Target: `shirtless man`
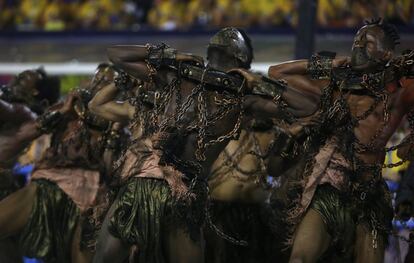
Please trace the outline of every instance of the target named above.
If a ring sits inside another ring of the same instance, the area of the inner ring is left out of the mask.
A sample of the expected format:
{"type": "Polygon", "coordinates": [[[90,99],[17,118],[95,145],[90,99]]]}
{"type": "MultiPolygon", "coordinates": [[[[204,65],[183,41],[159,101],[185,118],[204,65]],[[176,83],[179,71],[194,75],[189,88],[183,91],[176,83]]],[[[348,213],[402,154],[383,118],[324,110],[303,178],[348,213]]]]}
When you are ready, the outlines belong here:
{"type": "MultiPolygon", "coordinates": [[[[47,106],[55,103],[59,97],[59,87],[55,81],[51,81],[44,71],[40,70],[28,70],[21,73],[14,78],[7,86],[3,86],[0,92],[0,119],[2,123],[0,126],[0,143],[2,151],[0,153],[0,168],[4,171],[12,169],[23,150],[36,138],[41,134],[34,127],[37,114],[41,114],[47,106]]],[[[11,185],[5,185],[1,187],[2,189],[1,199],[11,192],[17,189],[11,185]]],[[[2,182],[6,182],[9,175],[2,175],[2,182]]]]}
{"type": "MultiPolygon", "coordinates": [[[[0,94],[0,177],[0,200],[23,186],[13,174],[12,170],[18,158],[34,139],[43,134],[35,129],[35,121],[37,114],[41,114],[47,105],[55,103],[59,96],[59,92],[58,81],[47,76],[43,70],[27,70],[18,75],[7,85],[2,87],[0,94]]],[[[0,242],[0,262],[22,262],[22,258],[16,242],[10,238],[0,242]]]]}
{"type": "Polygon", "coordinates": [[[402,72],[410,71],[411,66],[406,56],[401,59],[393,59],[395,45],[399,38],[393,27],[376,19],[360,29],[355,36],[350,63],[345,59],[332,59],[316,56],[309,61],[305,60],[290,62],[272,67],[269,71],[270,76],[283,78],[291,74],[310,74],[313,78],[330,80],[330,84],[321,91],[316,86],[308,85],[307,89],[321,95],[321,126],[311,134],[314,147],[313,157],[303,175],[301,197],[290,215],[294,230],[292,251],[290,262],[314,262],[321,260],[340,262],[383,262],[384,250],[392,219],[392,210],[388,192],[381,176],[382,165],[384,160],[386,143],[405,115],[411,116],[414,104],[414,85],[406,85],[402,72]],[[339,65],[343,69],[335,70],[339,65]],[[386,67],[389,61],[391,66],[386,67]]]}
{"type": "MultiPolygon", "coordinates": [[[[227,262],[233,260],[240,262],[273,262],[275,257],[281,260],[287,256],[281,233],[283,233],[283,226],[278,221],[282,221],[280,217],[283,208],[278,206],[269,207],[269,199],[284,185],[287,174],[293,173],[299,162],[303,162],[298,148],[305,138],[302,133],[305,126],[309,127],[312,117],[307,120],[301,119],[291,125],[273,120],[254,121],[243,130],[238,140],[231,140],[213,165],[209,181],[212,202],[211,211],[213,223],[230,236],[240,240],[248,241],[248,247],[243,246],[238,242],[226,240],[219,236],[211,230],[207,228],[206,245],[206,256],[207,262],[227,262]],[[269,145],[274,145],[271,150],[269,145]]],[[[310,84],[321,89],[329,83],[325,80],[313,80],[308,76],[291,74],[282,79],[291,87],[306,90],[310,84]]]]}
{"type": "MultiPolygon", "coordinates": [[[[12,194],[0,202],[0,237],[4,238],[13,235],[19,234],[21,248],[25,256],[40,258],[47,262],[90,262],[93,253],[84,246],[89,241],[81,237],[80,213],[97,204],[99,186],[101,178],[111,165],[111,160],[104,158],[107,151],[113,151],[112,147],[116,146],[119,142],[106,143],[111,140],[109,123],[90,114],[87,109],[87,102],[94,93],[113,79],[113,70],[109,65],[103,64],[98,67],[96,75],[88,88],[69,95],[65,103],[56,105],[36,120],[30,123],[31,129],[21,129],[18,133],[34,135],[49,131],[53,133],[51,145],[46,151],[42,159],[37,163],[30,183],[22,189],[12,194]],[[110,162],[109,166],[105,161],[110,162]]],[[[16,145],[19,140],[19,136],[8,141],[10,145],[16,145]]]]}
{"type": "Polygon", "coordinates": [[[212,221],[222,232],[237,240],[229,240],[217,235],[213,229],[206,227],[204,232],[206,236],[206,262],[212,262],[216,263],[233,261],[240,262],[274,262],[274,255],[281,251],[275,251],[278,240],[269,227],[268,220],[269,207],[267,206],[272,188],[277,188],[276,178],[269,180],[270,176],[278,177],[284,169],[283,165],[290,161],[280,156],[277,160],[273,153],[268,153],[268,147],[276,140],[286,142],[285,132],[275,127],[272,120],[262,121],[255,120],[250,126],[242,130],[239,139],[230,141],[213,165],[211,170],[211,174],[208,181],[211,194],[211,201],[210,212],[212,221]],[[246,241],[249,246],[243,246],[239,241],[246,241]]]}
{"type": "MultiPolygon", "coordinates": [[[[282,112],[278,104],[267,98],[254,95],[244,95],[240,93],[224,92],[225,84],[218,90],[208,83],[211,79],[207,69],[202,74],[199,82],[177,77],[177,70],[169,66],[177,61],[193,60],[197,63],[203,63],[198,59],[163,46],[148,46],[118,46],[109,49],[109,57],[114,64],[133,76],[146,82],[152,83],[156,94],[152,109],[147,111],[143,108],[113,101],[113,97],[117,89],[114,85],[107,87],[97,94],[89,105],[91,110],[102,117],[115,121],[125,122],[139,118],[147,121],[140,124],[142,137],[126,151],[120,173],[124,182],[104,224],[99,241],[95,262],[122,262],[128,255],[131,246],[137,246],[139,261],[146,262],[203,262],[204,258],[201,231],[207,199],[206,179],[209,175],[211,166],[228,141],[238,133],[244,113],[260,113],[265,117],[281,116],[282,112]]],[[[208,50],[208,68],[224,71],[239,67],[247,68],[252,58],[252,50],[247,37],[239,30],[232,28],[226,28],[217,33],[211,40],[208,50]]],[[[299,117],[311,115],[317,107],[313,99],[294,90],[287,88],[280,96],[274,97],[288,101],[298,99],[302,102],[285,109],[291,114],[299,117]],[[302,105],[307,106],[299,111],[295,110],[302,105]]],[[[245,80],[249,90],[258,89],[275,92],[280,84],[273,83],[269,86],[258,77],[245,80]]],[[[193,76],[191,72],[181,68],[183,73],[193,76]]],[[[183,65],[178,63],[179,68],[183,65]]]]}

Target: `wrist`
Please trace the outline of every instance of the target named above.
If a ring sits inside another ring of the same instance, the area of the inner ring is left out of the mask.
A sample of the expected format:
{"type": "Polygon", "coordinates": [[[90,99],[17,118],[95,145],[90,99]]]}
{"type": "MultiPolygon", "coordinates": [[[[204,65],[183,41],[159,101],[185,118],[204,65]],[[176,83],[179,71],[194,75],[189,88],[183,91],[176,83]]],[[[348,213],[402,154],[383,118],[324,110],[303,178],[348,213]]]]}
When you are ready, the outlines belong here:
{"type": "Polygon", "coordinates": [[[61,112],[57,111],[49,111],[38,117],[36,121],[38,130],[39,130],[43,133],[51,133],[57,126],[63,118],[63,114],[61,112]]]}
{"type": "Polygon", "coordinates": [[[312,55],[309,61],[308,62],[307,71],[309,75],[310,75],[312,79],[330,79],[331,77],[333,65],[333,58],[321,56],[317,54],[316,55],[312,55]]]}
{"type": "Polygon", "coordinates": [[[127,91],[133,89],[135,85],[135,83],[133,79],[126,73],[125,72],[121,72],[115,79],[114,81],[115,87],[119,90],[123,91],[127,91]]]}
{"type": "Polygon", "coordinates": [[[157,69],[164,65],[174,65],[176,61],[177,55],[177,50],[174,49],[163,43],[156,46],[148,46],[148,58],[147,60],[150,65],[157,69]]]}

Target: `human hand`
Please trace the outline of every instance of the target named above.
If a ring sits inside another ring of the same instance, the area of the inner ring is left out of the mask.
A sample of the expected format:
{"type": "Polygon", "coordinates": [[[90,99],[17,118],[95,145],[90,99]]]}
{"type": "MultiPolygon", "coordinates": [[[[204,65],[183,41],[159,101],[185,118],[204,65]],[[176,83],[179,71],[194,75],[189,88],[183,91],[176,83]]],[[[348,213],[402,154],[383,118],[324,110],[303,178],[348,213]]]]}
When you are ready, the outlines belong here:
{"type": "Polygon", "coordinates": [[[245,79],[247,88],[250,90],[254,88],[253,87],[258,85],[261,80],[261,76],[253,73],[245,69],[237,68],[235,68],[228,71],[227,72],[227,73],[232,74],[237,74],[241,76],[245,79]]]}

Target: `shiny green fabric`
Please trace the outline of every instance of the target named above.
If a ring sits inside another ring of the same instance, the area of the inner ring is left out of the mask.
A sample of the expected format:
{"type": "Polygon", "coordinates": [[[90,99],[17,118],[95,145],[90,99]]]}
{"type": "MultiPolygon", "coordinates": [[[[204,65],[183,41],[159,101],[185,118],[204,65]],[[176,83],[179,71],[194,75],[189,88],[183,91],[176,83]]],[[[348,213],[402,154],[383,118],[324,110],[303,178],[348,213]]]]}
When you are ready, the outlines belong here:
{"type": "Polygon", "coordinates": [[[136,245],[139,249],[138,262],[157,263],[162,263],[166,262],[162,249],[162,229],[164,224],[171,223],[172,208],[174,201],[168,184],[163,180],[144,178],[138,178],[132,177],[121,187],[115,202],[116,207],[111,220],[110,230],[113,235],[119,238],[128,245],[136,245]]]}
{"type": "Polygon", "coordinates": [[[348,202],[346,202],[344,198],[337,189],[329,185],[322,185],[317,188],[312,202],[310,208],[314,210],[320,214],[327,228],[327,230],[333,240],[329,249],[325,254],[325,258],[320,261],[323,262],[328,262],[332,259],[341,260],[337,262],[352,262],[352,252],[355,235],[356,224],[352,217],[352,211],[348,202]]]}
{"type": "Polygon", "coordinates": [[[77,207],[67,195],[55,184],[46,180],[39,179],[31,182],[37,184],[37,190],[31,214],[27,223],[20,236],[20,246],[25,256],[42,259],[46,262],[57,262],[61,263],[70,262],[71,242],[79,216],[79,211],[77,207]]]}
{"type": "Polygon", "coordinates": [[[318,186],[312,202],[310,208],[314,210],[320,214],[327,228],[327,230],[333,240],[330,247],[320,262],[353,262],[352,259],[355,240],[355,231],[357,225],[362,225],[371,231],[372,227],[372,216],[374,216],[380,225],[381,229],[378,229],[378,234],[382,236],[384,242],[387,242],[388,235],[384,229],[390,229],[393,215],[391,205],[389,201],[386,197],[386,189],[381,187],[377,188],[375,192],[370,194],[362,201],[357,197],[351,196],[347,193],[343,193],[328,184],[318,186]]]}

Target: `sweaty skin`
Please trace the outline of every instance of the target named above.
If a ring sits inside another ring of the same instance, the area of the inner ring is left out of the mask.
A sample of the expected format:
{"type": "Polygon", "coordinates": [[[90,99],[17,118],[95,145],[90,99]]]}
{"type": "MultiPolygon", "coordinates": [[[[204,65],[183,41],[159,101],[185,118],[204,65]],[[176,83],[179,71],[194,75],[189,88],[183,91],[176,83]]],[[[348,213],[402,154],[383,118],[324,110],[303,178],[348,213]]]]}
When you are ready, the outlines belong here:
{"type": "MultiPolygon", "coordinates": [[[[150,70],[145,61],[148,55],[147,47],[143,46],[116,46],[108,49],[108,55],[110,59],[115,65],[134,77],[146,82],[154,81],[156,87],[161,87],[170,82],[174,77],[175,73],[171,70],[165,69],[158,70],[155,75],[150,70]]],[[[97,94],[89,104],[91,111],[109,120],[116,121],[124,123],[132,119],[137,109],[126,102],[117,102],[113,101],[116,90],[113,84],[106,87],[97,94]]],[[[260,114],[272,117],[278,116],[279,110],[278,106],[269,99],[257,96],[247,95],[244,101],[244,108],[247,113],[260,114]]],[[[238,109],[231,111],[214,125],[207,128],[206,133],[210,133],[220,135],[226,134],[233,130],[238,118],[238,109]]],[[[201,163],[203,170],[201,176],[206,177],[209,175],[212,164],[228,142],[228,139],[207,148],[205,155],[205,160],[201,163]]],[[[176,154],[179,159],[193,161],[195,156],[197,137],[197,133],[191,133],[182,140],[182,151],[176,154]]],[[[209,67],[226,71],[238,67],[234,60],[219,64],[214,62],[219,61],[214,54],[209,54],[209,67]]],[[[212,113],[218,108],[214,102],[216,98],[220,99],[223,95],[208,91],[203,95],[208,108],[212,113]]],[[[183,79],[181,82],[180,92],[181,98],[186,98],[195,86],[195,83],[183,79]]],[[[183,127],[187,126],[195,117],[195,110],[197,106],[195,102],[184,115],[183,120],[183,127]]],[[[170,100],[166,106],[166,112],[159,116],[161,121],[174,113],[177,106],[174,100],[170,100]]],[[[175,260],[182,262],[201,262],[202,259],[195,257],[190,259],[187,255],[183,258],[177,258],[181,255],[176,255],[175,260]]],[[[199,62],[199,58],[178,53],[177,60],[182,61],[187,61],[191,60],[199,62]]],[[[300,117],[312,114],[317,107],[309,108],[309,112],[303,111],[299,111],[300,117]]],[[[112,257],[98,256],[98,252],[96,260],[116,260],[112,257]]],[[[301,95],[304,101],[309,101],[308,97],[301,95]]],[[[105,235],[106,240],[116,238],[105,235]]],[[[178,242],[187,242],[188,237],[178,242]]],[[[126,256],[117,255],[118,259],[126,256]]],[[[193,253],[200,255],[201,251],[193,253]]],[[[315,105],[311,99],[311,105],[315,105]]],[[[248,80],[248,84],[253,84],[248,80]]],[[[113,243],[118,242],[113,239],[113,243]]]]}
{"type": "Polygon", "coordinates": [[[14,164],[20,153],[27,147],[29,143],[39,135],[36,126],[35,120],[37,115],[28,108],[22,104],[9,103],[0,99],[0,119],[2,123],[0,127],[0,146],[2,150],[0,153],[0,167],[4,169],[11,168],[14,164]]]}
{"type": "Polygon", "coordinates": [[[212,166],[212,172],[209,179],[209,183],[212,199],[217,200],[231,202],[256,203],[264,203],[267,199],[269,195],[269,190],[264,188],[258,181],[258,177],[263,176],[267,177],[266,162],[249,153],[251,151],[257,151],[256,142],[260,151],[263,153],[273,137],[271,132],[249,132],[242,130],[239,140],[231,140],[224,150],[219,156],[212,166]]]}
{"type": "MultiPolygon", "coordinates": [[[[14,179],[9,171],[12,169],[17,160],[27,146],[35,139],[42,134],[37,128],[36,119],[37,115],[30,110],[28,106],[22,103],[11,103],[1,99],[0,100],[0,173],[2,184],[2,192],[6,192],[15,190],[14,179]],[[6,172],[2,172],[3,168],[6,172]]],[[[11,81],[10,85],[12,94],[15,95],[25,94],[25,96],[30,97],[30,95],[37,95],[36,84],[39,79],[39,74],[29,70],[20,74],[11,81]]],[[[3,239],[0,243],[0,261],[6,263],[11,262],[15,263],[22,262],[22,256],[17,247],[16,241],[12,239],[3,239]]]]}
{"type": "MultiPolygon", "coordinates": [[[[380,150],[357,153],[355,155],[367,164],[382,164],[386,154],[381,150],[385,147],[387,142],[398,127],[402,119],[407,113],[413,109],[414,101],[414,85],[401,82],[402,87],[398,89],[398,82],[387,84],[386,88],[389,95],[390,116],[388,121],[376,140],[373,141],[373,146],[380,150]]],[[[293,246],[290,262],[315,262],[326,250],[331,241],[331,237],[327,232],[322,219],[320,215],[311,209],[306,214],[297,229],[293,246]]],[[[366,26],[357,33],[353,47],[353,51],[362,46],[366,49],[367,54],[374,57],[378,60],[386,60],[391,58],[392,52],[384,49],[382,44],[384,33],[378,26],[366,26]]],[[[379,245],[377,249],[372,248],[372,237],[366,228],[359,225],[356,230],[355,262],[382,262],[383,258],[384,244],[384,240],[378,240],[379,245]]],[[[365,144],[369,143],[371,139],[383,125],[384,115],[384,109],[381,102],[375,109],[373,113],[363,120],[355,127],[354,131],[355,137],[365,144]]],[[[274,66],[270,68],[269,75],[275,77],[285,77],[290,74],[306,74],[307,61],[303,60],[274,66]]],[[[350,93],[344,96],[353,116],[358,116],[365,112],[372,104],[374,100],[371,96],[365,95],[358,95],[350,93]]],[[[370,73],[374,71],[376,66],[370,63],[354,65],[354,70],[370,73]]],[[[372,179],[372,175],[369,171],[361,174],[361,181],[372,179]]],[[[341,61],[334,59],[334,66],[346,65],[350,59],[345,59],[341,61]]],[[[320,94],[317,87],[309,83],[308,89],[320,94]]]]}
{"type": "MultiPolygon", "coordinates": [[[[36,198],[38,185],[32,182],[23,188],[13,193],[0,202],[0,239],[19,234],[28,222],[36,198]]],[[[0,146],[4,150],[0,154],[1,158],[10,159],[20,149],[24,149],[29,141],[42,134],[35,117],[29,110],[30,116],[25,118],[25,122],[15,129],[15,135],[4,141],[4,146],[0,146]]],[[[65,144],[64,139],[73,137],[74,133],[78,132],[80,119],[76,112],[78,108],[82,104],[76,94],[70,93],[64,103],[60,103],[53,106],[49,109],[59,111],[64,117],[63,122],[58,124],[60,128],[64,127],[64,130],[58,129],[59,143],[65,144]]],[[[41,160],[42,164],[37,163],[38,166],[44,165],[44,168],[62,168],[58,165],[66,165],[70,162],[84,163],[90,157],[87,152],[87,156],[81,154],[85,147],[79,148],[78,146],[86,142],[71,142],[77,145],[72,146],[72,149],[65,154],[63,158],[56,160],[60,164],[54,163],[51,164],[44,161],[45,157],[41,160]]],[[[84,263],[91,262],[92,258],[92,252],[86,248],[82,250],[80,246],[81,238],[81,225],[78,221],[71,243],[71,247],[67,249],[71,252],[71,262],[84,263]]],[[[0,101],[0,120],[7,118],[11,121],[20,120],[24,118],[17,118],[17,114],[27,114],[28,110],[19,104],[11,104],[7,105],[0,101]]],[[[112,150],[105,150],[103,154],[103,165],[108,173],[112,172],[107,168],[112,167],[112,150]]],[[[102,132],[91,129],[89,141],[92,145],[99,145],[103,142],[97,140],[102,138],[102,132]]],[[[97,165],[97,162],[92,165],[97,165]]]]}

